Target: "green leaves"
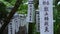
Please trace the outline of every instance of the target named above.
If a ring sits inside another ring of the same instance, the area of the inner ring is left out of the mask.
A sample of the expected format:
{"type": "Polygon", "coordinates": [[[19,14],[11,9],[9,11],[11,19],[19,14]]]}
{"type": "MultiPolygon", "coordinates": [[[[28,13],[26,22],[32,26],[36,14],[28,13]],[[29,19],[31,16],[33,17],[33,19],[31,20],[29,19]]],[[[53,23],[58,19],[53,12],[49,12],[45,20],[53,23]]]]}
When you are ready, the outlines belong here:
{"type": "MultiPolygon", "coordinates": [[[[27,3],[28,0],[24,0],[21,2],[23,2],[19,8],[18,11],[19,14],[27,14],[28,5],[24,3],[27,3]]],[[[16,1],[17,0],[4,0],[8,2],[13,6],[14,6],[14,5],[16,1]]]]}
{"type": "MultiPolygon", "coordinates": [[[[27,14],[28,6],[27,4],[25,4],[25,2],[23,2],[23,4],[20,5],[20,7],[19,6],[18,13],[20,13],[20,14],[27,14]]],[[[23,0],[24,1],[24,0],[23,0]]],[[[27,2],[26,3],[27,3],[27,2]]]]}
{"type": "Polygon", "coordinates": [[[54,33],[56,34],[60,34],[60,5],[57,5],[60,0],[55,0],[54,5],[55,5],[54,12],[54,18],[56,21],[54,24],[54,33]]]}
{"type": "Polygon", "coordinates": [[[14,5],[16,1],[17,0],[3,0],[11,4],[12,5],[14,5]]]}
{"type": "Polygon", "coordinates": [[[2,2],[0,2],[0,19],[5,18],[7,16],[6,5],[2,2]]]}
{"type": "Polygon", "coordinates": [[[55,1],[54,4],[57,5],[60,0],[53,0],[55,1]]]}
{"type": "Polygon", "coordinates": [[[12,0],[4,0],[10,3],[12,0]]]}

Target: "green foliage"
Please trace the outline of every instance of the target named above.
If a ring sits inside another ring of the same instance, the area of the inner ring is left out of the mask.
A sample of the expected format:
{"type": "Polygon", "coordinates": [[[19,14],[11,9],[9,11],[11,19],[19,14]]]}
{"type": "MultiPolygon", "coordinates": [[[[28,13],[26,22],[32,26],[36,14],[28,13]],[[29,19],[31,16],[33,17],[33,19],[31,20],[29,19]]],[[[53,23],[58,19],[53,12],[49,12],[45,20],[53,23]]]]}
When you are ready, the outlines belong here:
{"type": "Polygon", "coordinates": [[[54,18],[56,21],[54,24],[54,34],[60,34],[60,5],[57,5],[60,0],[55,0],[55,6],[54,10],[55,8],[54,13],[54,18]]]}
{"type": "MultiPolygon", "coordinates": [[[[55,6],[53,9],[55,11],[53,12],[54,16],[53,14],[54,20],[56,20],[55,24],[54,22],[54,34],[60,34],[60,5],[57,5],[60,0],[55,0],[53,1],[55,6]]],[[[16,0],[5,0],[4,3],[5,1],[9,3],[11,5],[9,5],[6,3],[6,5],[3,3],[4,2],[0,2],[0,19],[3,18],[5,18],[7,13],[6,8],[6,6],[7,4],[8,6],[12,5],[13,6],[15,4],[16,0]]],[[[28,0],[23,0],[23,2],[20,6],[18,10],[18,13],[21,14],[27,14],[28,6],[29,5],[23,3],[27,3],[28,0]]],[[[32,26],[32,30],[34,30],[33,26],[34,28],[35,24],[29,24],[31,25],[30,28],[32,26]]],[[[35,4],[36,10],[38,5],[38,4],[35,4]]],[[[40,34],[38,33],[37,33],[35,34],[40,34]]],[[[36,2],[38,3],[38,1],[36,2]]]]}
{"type": "Polygon", "coordinates": [[[6,1],[12,5],[14,5],[16,1],[17,0],[3,0],[6,1]]]}
{"type": "Polygon", "coordinates": [[[6,5],[2,2],[0,2],[0,19],[5,18],[7,14],[6,7],[6,5]]]}
{"type": "Polygon", "coordinates": [[[23,4],[27,2],[29,0],[23,0],[23,4]]]}
{"type": "Polygon", "coordinates": [[[27,14],[28,5],[21,4],[21,5],[18,10],[18,11],[21,15],[21,12],[23,14],[27,14]]]}
{"type": "MultiPolygon", "coordinates": [[[[27,14],[28,5],[24,3],[27,3],[27,0],[23,0],[22,2],[23,2],[20,6],[18,10],[18,13],[21,14],[27,14]]],[[[14,6],[14,5],[16,1],[17,0],[4,0],[8,2],[13,6],[14,6]]]]}
{"type": "Polygon", "coordinates": [[[36,32],[36,34],[40,34],[40,32],[36,32]]]}
{"type": "Polygon", "coordinates": [[[60,0],[53,0],[55,1],[54,4],[55,5],[57,5],[60,0]]]}
{"type": "Polygon", "coordinates": [[[4,1],[10,2],[13,0],[6,0],[4,1]]]}
{"type": "Polygon", "coordinates": [[[28,33],[29,34],[34,34],[35,23],[29,23],[29,24],[28,28],[29,26],[28,33]]]}

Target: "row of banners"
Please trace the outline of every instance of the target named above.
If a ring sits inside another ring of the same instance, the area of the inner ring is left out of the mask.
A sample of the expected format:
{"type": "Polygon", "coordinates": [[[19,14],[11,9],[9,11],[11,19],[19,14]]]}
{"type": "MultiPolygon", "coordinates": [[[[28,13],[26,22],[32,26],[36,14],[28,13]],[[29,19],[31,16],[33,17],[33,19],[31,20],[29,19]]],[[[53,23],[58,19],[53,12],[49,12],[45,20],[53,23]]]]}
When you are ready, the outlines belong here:
{"type": "MultiPolygon", "coordinates": [[[[19,33],[20,29],[20,27],[26,26],[27,29],[28,27],[27,26],[26,15],[24,14],[16,14],[18,15],[14,15],[12,19],[8,25],[8,34],[15,34],[19,33]]],[[[27,32],[28,28],[27,31],[25,28],[26,32],[27,32]]],[[[23,30],[24,30],[24,29],[23,28],[23,30]]]]}
{"type": "MultiPolygon", "coordinates": [[[[38,28],[37,29],[39,33],[40,31],[40,34],[53,34],[53,0],[39,0],[39,11],[36,12],[36,23],[38,28]]],[[[33,23],[34,21],[35,13],[34,8],[34,4],[33,0],[29,0],[28,3],[29,1],[28,6],[28,22],[33,23]]]]}

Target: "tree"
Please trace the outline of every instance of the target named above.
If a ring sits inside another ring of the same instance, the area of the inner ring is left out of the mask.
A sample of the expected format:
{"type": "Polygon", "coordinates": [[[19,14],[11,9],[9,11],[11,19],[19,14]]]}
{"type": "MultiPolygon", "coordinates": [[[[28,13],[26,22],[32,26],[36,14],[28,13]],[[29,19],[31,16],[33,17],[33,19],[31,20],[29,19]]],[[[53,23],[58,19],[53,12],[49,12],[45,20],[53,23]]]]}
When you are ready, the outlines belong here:
{"type": "Polygon", "coordinates": [[[59,34],[60,32],[60,3],[58,6],[58,3],[60,0],[55,0],[54,4],[55,6],[54,14],[55,13],[54,15],[56,16],[54,16],[56,21],[54,24],[54,31],[55,29],[54,33],[57,34],[59,34]]]}
{"type": "Polygon", "coordinates": [[[60,0],[53,0],[55,1],[54,4],[56,6],[60,0]]]}
{"type": "Polygon", "coordinates": [[[6,9],[6,5],[2,2],[0,2],[0,21],[6,18],[8,13],[8,11],[6,9]]]}
{"type": "Polygon", "coordinates": [[[14,7],[11,11],[7,18],[4,20],[4,24],[2,26],[0,30],[0,34],[4,33],[3,32],[3,31],[8,24],[15,13],[18,9],[18,8],[22,2],[22,0],[17,0],[14,7]]]}

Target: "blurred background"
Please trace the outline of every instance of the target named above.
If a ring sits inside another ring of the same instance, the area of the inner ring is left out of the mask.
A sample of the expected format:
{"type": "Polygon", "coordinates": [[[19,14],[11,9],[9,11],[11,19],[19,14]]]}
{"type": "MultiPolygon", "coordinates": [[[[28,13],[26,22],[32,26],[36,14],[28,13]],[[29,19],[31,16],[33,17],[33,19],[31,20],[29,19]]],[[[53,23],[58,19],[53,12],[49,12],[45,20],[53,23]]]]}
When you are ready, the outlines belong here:
{"type": "MultiPolygon", "coordinates": [[[[9,20],[6,20],[9,21],[9,24],[6,26],[5,29],[4,29],[3,34],[40,34],[40,32],[39,31],[37,31],[36,22],[34,22],[34,23],[30,24],[27,22],[28,20],[27,20],[27,14],[28,14],[28,0],[20,0],[20,5],[18,3],[17,0],[0,0],[0,29],[2,25],[4,24],[4,22],[6,22],[6,21],[4,21],[8,17],[8,15],[13,15],[11,19],[8,18],[9,20]],[[13,14],[10,14],[12,12],[14,13],[14,15],[13,14]],[[18,6],[18,9],[17,9],[17,6],[18,6]],[[15,7],[15,10],[13,9],[15,7]],[[16,11],[15,13],[13,11],[16,11]],[[17,5],[16,4],[17,4],[17,5]],[[9,20],[10,20],[10,21],[9,20]]],[[[53,18],[54,18],[54,27],[53,28],[54,28],[54,34],[60,34],[60,0],[53,0],[53,18]]],[[[34,9],[35,9],[35,11],[38,11],[38,6],[39,6],[39,0],[34,0],[34,9]]],[[[39,27],[38,30],[39,30],[39,27]]],[[[36,20],[36,18],[35,19],[36,20]]]]}

